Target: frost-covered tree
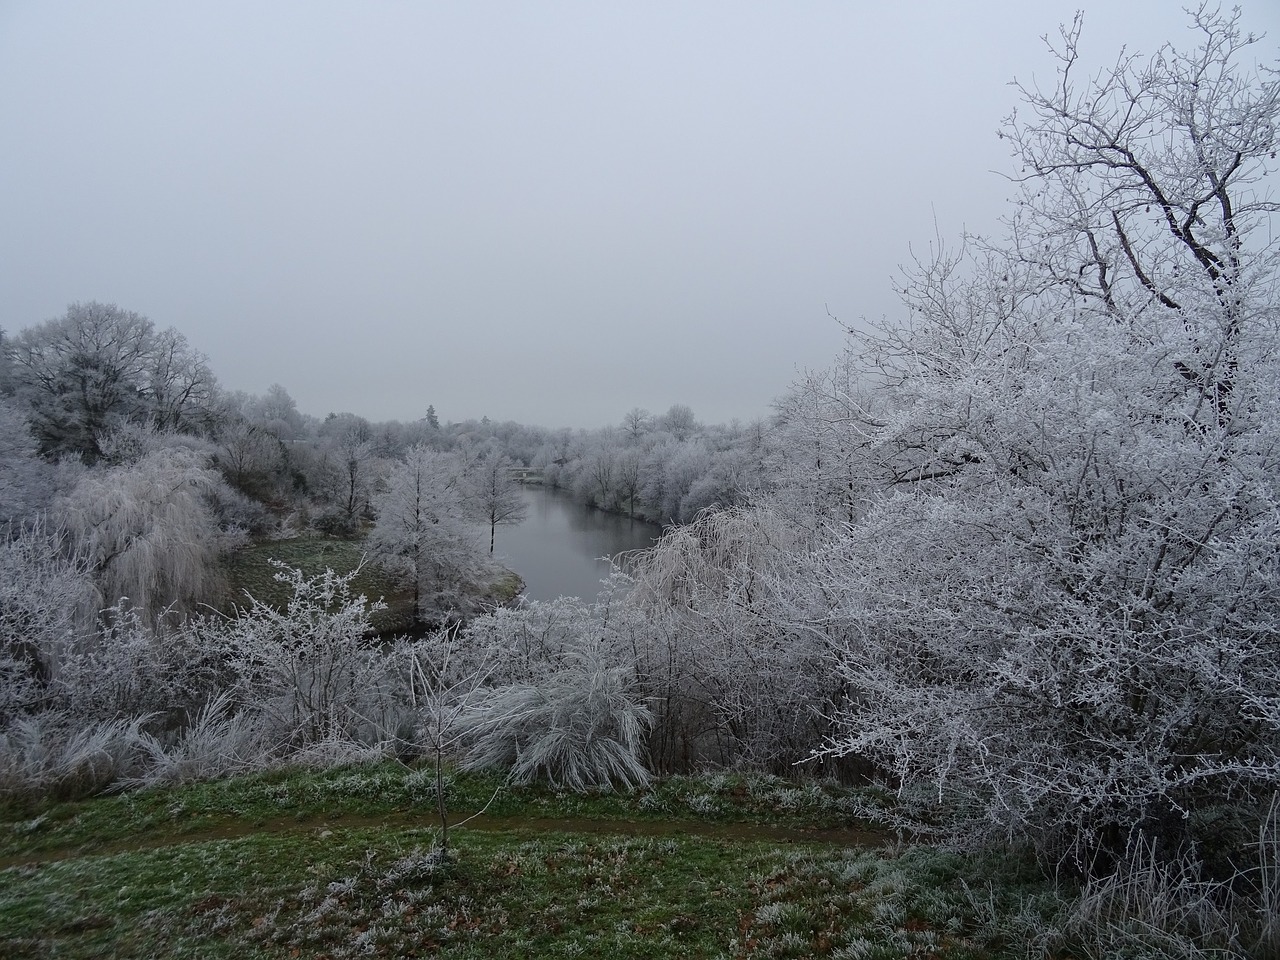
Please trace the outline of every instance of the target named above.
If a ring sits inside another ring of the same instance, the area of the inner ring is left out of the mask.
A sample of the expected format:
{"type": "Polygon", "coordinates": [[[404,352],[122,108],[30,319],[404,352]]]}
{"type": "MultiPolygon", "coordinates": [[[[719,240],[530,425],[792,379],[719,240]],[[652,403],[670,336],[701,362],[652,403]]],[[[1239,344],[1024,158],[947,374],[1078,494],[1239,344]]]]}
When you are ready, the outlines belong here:
{"type": "Polygon", "coordinates": [[[694,504],[687,499],[692,488],[712,469],[713,455],[703,442],[695,440],[679,444],[677,450],[671,451],[671,457],[662,464],[661,499],[650,503],[659,508],[656,514],[665,522],[688,522],[694,520],[698,511],[705,503],[694,504]]]}
{"type": "Polygon", "coordinates": [[[205,426],[217,387],[202,355],[192,349],[181,335],[172,330],[157,331],[150,319],[113,305],[91,302],[71,304],[64,316],[33,326],[5,343],[15,391],[29,406],[34,431],[45,454],[81,456],[91,463],[99,457],[98,437],[120,422],[149,424],[162,429],[193,431],[205,426]]]}
{"type": "Polygon", "coordinates": [[[0,395],[6,396],[11,394],[13,389],[12,370],[12,362],[10,357],[9,342],[10,338],[3,328],[0,328],[0,395]]]}
{"type": "Polygon", "coordinates": [[[222,551],[237,542],[220,529],[208,500],[220,488],[220,476],[209,467],[207,455],[187,448],[161,446],[132,463],[85,472],[68,495],[55,503],[54,512],[86,559],[104,597],[111,602],[124,602],[152,621],[171,606],[179,612],[190,611],[196,604],[218,599],[221,587],[216,561],[222,551]]]}
{"type": "Polygon", "coordinates": [[[242,407],[241,412],[248,421],[267,430],[282,441],[287,442],[297,440],[303,435],[305,427],[304,418],[297,409],[295,401],[284,387],[277,383],[270,386],[266,394],[260,397],[250,397],[242,407]]]}
{"type": "Polygon", "coordinates": [[[228,482],[238,490],[266,497],[271,496],[274,483],[284,465],[285,457],[283,443],[266,427],[240,417],[235,417],[222,425],[219,431],[215,459],[228,482]]]}
{"type": "Polygon", "coordinates": [[[797,523],[811,529],[818,523],[856,523],[887,479],[874,466],[874,458],[868,454],[885,419],[882,399],[868,391],[863,380],[863,359],[857,352],[861,345],[851,340],[841,357],[828,369],[806,373],[777,404],[775,428],[766,449],[762,438],[756,452],[768,465],[768,484],[773,492],[773,502],[797,523]]]}
{"type": "Polygon", "coordinates": [[[827,668],[831,639],[814,631],[791,629],[778,615],[779,599],[774,585],[792,570],[803,542],[792,522],[771,507],[739,508],[710,512],[689,525],[670,528],[656,546],[640,555],[629,568],[635,582],[627,603],[648,628],[637,632],[634,645],[639,683],[657,717],[649,744],[654,765],[662,772],[685,772],[703,765],[752,765],[786,775],[830,729],[826,720],[841,685],[827,668]]]}
{"type": "Polygon", "coordinates": [[[685,404],[674,404],[659,419],[660,427],[669,432],[678,440],[683,441],[689,439],[698,428],[698,424],[693,410],[685,404]]]}
{"type": "Polygon", "coordinates": [[[493,451],[478,458],[468,468],[470,509],[490,527],[489,554],[494,552],[496,526],[519,524],[527,516],[527,504],[522,493],[520,483],[515,479],[514,472],[516,464],[509,456],[493,451]]]}
{"type": "Polygon", "coordinates": [[[1003,130],[1018,163],[1019,199],[1003,244],[970,239],[959,252],[919,264],[904,289],[912,319],[869,338],[864,354],[884,404],[855,406],[862,442],[856,473],[879,481],[879,493],[848,521],[829,525],[826,543],[790,581],[797,622],[842,635],[839,669],[849,690],[829,752],[870,756],[895,778],[907,820],[960,841],[1029,840],[1050,857],[1069,857],[1085,867],[1105,862],[1141,832],[1174,847],[1208,839],[1219,825],[1261,806],[1280,786],[1280,320],[1275,305],[1277,248],[1264,179],[1275,167],[1280,78],[1247,62],[1255,40],[1240,33],[1238,15],[1193,13],[1201,45],[1189,52],[1168,45],[1146,61],[1129,55],[1092,78],[1078,77],[1078,27],[1063,32],[1056,85],[1022,90],[1025,107],[1003,130]]]}
{"type": "Polygon", "coordinates": [[[573,487],[576,495],[587,504],[606,509],[612,507],[615,497],[616,449],[607,441],[591,450],[581,461],[573,487]]]}
{"type": "Polygon", "coordinates": [[[454,623],[415,641],[399,640],[393,654],[405,667],[409,704],[413,713],[413,745],[427,753],[433,764],[436,811],[441,827],[440,849],[448,855],[450,822],[446,786],[446,763],[460,760],[465,751],[469,729],[467,719],[470,713],[487,694],[486,684],[498,661],[491,655],[475,656],[475,648],[465,642],[461,625],[454,623]]]}
{"type": "Polygon", "coordinates": [[[211,426],[217,389],[215,380],[203,355],[190,346],[185,337],[171,327],[155,333],[149,348],[149,360],[143,391],[146,399],[147,421],[154,429],[171,431],[198,430],[211,426]]]}
{"type": "Polygon", "coordinates": [[[238,392],[222,394],[219,414],[211,438],[215,445],[215,462],[233,488],[259,501],[282,517],[287,516],[291,507],[301,507],[306,494],[313,493],[322,498],[332,498],[336,489],[336,464],[330,450],[316,447],[315,424],[299,413],[292,398],[282,386],[274,383],[263,396],[238,392]]]}
{"type": "Polygon", "coordinates": [[[327,416],[320,430],[319,456],[315,462],[313,485],[330,504],[327,524],[339,532],[351,532],[365,519],[371,508],[372,498],[381,472],[372,427],[364,418],[348,413],[327,416]]]}
{"type": "Polygon", "coordinates": [[[614,503],[619,510],[625,510],[628,517],[634,518],[641,487],[641,456],[638,450],[631,448],[626,448],[618,452],[613,464],[614,484],[614,503]]]}
{"type": "Polygon", "coordinates": [[[633,445],[639,443],[644,434],[651,429],[653,418],[647,410],[637,407],[633,407],[624,414],[621,427],[626,443],[633,445]]]}
{"type": "Polygon", "coordinates": [[[31,432],[26,414],[13,398],[0,395],[0,524],[22,522],[32,517],[45,508],[56,494],[62,472],[38,456],[38,442],[31,432]]]}
{"type": "Polygon", "coordinates": [[[419,446],[411,449],[403,459],[391,467],[384,488],[374,499],[375,522],[367,542],[372,557],[381,565],[403,575],[414,591],[415,617],[436,616],[458,611],[486,569],[471,525],[467,465],[461,457],[419,446]]]}

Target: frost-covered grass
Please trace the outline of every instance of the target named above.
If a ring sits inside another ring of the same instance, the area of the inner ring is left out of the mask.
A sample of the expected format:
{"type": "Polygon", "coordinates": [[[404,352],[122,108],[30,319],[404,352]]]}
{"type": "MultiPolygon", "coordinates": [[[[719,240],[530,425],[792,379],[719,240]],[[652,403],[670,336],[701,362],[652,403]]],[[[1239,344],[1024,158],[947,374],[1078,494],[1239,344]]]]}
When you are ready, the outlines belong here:
{"type": "MultiPolygon", "coordinates": [[[[550,790],[513,791],[502,799],[502,828],[455,830],[445,859],[428,819],[348,822],[341,815],[389,810],[427,795],[430,785],[420,773],[384,765],[316,773],[262,775],[18,812],[0,824],[5,857],[46,855],[42,862],[0,869],[0,955],[11,957],[163,956],[168,957],[408,956],[475,957],[853,957],[926,956],[966,958],[1010,956],[1007,933],[989,924],[987,899],[976,910],[964,877],[974,864],[921,851],[898,856],[882,849],[697,835],[672,816],[669,835],[629,832],[626,822],[611,819],[604,834],[548,826],[547,817],[617,816],[643,797],[595,794],[561,807],[550,790]]],[[[644,795],[676,806],[691,796],[717,797],[721,821],[732,821],[735,802],[773,787],[737,777],[705,780],[699,793],[688,779],[644,795]]],[[[450,790],[454,802],[475,801],[494,783],[491,779],[456,777],[450,790]]]]}
{"type": "MultiPolygon", "coordinates": [[[[1124,882],[1060,889],[1045,880],[1028,857],[950,855],[925,846],[890,846],[858,831],[849,811],[862,808],[869,795],[834,785],[737,774],[671,778],[642,791],[567,793],[540,786],[506,787],[498,776],[451,772],[446,781],[452,821],[448,858],[440,853],[432,770],[385,763],[320,770],[279,771],[67,803],[26,803],[0,808],[0,957],[164,957],[406,956],[479,957],[935,958],[946,960],[1015,957],[1262,957],[1213,931],[1182,922],[1189,914],[1203,928],[1209,887],[1151,869],[1124,882]],[[487,817],[459,830],[456,821],[488,804],[487,817]]],[[[1276,896],[1273,839],[1257,880],[1276,896]]]]}
{"type": "Polygon", "coordinates": [[[365,595],[372,602],[383,598],[388,608],[373,615],[373,627],[381,633],[405,628],[411,619],[412,593],[376,564],[363,562],[367,559],[364,540],[316,536],[287,540],[274,540],[253,544],[235,552],[228,560],[228,571],[233,603],[244,604],[246,592],[261,601],[283,609],[292,597],[288,585],[275,579],[276,568],[270,561],[277,560],[310,576],[317,576],[329,568],[340,574],[360,569],[352,583],[353,593],[365,595]]]}
{"type": "Polygon", "coordinates": [[[0,734],[0,797],[36,794],[52,797],[81,795],[95,792],[133,773],[142,739],[139,720],[118,719],[76,725],[64,716],[44,714],[16,718],[0,734]]]}
{"type": "MultiPolygon", "coordinates": [[[[69,802],[29,800],[0,803],[0,860],[65,848],[90,851],[140,836],[180,838],[238,825],[380,817],[416,818],[429,825],[435,809],[434,769],[428,764],[410,767],[391,760],[373,764],[315,769],[289,768],[225,779],[69,802]],[[38,821],[41,829],[23,831],[17,826],[38,821]]],[[[490,817],[533,817],[545,819],[735,824],[806,829],[857,829],[865,825],[853,813],[867,794],[830,783],[801,785],[778,778],[740,774],[668,778],[636,792],[555,790],[540,784],[509,786],[499,774],[452,771],[444,782],[452,821],[484,809],[490,817]],[[792,803],[797,790],[809,799],[803,806],[792,803]]]]}

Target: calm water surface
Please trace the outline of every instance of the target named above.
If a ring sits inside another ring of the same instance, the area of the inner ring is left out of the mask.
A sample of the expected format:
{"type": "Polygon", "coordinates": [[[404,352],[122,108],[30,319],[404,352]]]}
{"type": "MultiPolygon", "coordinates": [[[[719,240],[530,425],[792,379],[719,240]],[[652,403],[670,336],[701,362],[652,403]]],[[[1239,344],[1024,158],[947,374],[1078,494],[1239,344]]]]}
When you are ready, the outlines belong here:
{"type": "Polygon", "coordinates": [[[562,596],[575,596],[593,600],[610,571],[609,563],[601,558],[614,556],[618,553],[652,546],[661,533],[659,525],[629,519],[582,506],[560,491],[538,486],[521,488],[528,503],[528,517],[519,525],[497,527],[495,555],[525,580],[525,596],[535,600],[550,600],[562,596]]]}

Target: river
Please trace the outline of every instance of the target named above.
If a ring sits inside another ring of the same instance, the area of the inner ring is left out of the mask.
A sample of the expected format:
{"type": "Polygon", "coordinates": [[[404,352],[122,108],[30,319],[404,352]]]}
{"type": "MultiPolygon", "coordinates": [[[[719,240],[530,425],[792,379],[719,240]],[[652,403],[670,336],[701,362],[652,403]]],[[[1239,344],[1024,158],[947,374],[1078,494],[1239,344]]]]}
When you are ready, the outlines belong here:
{"type": "Polygon", "coordinates": [[[551,600],[561,596],[575,596],[593,600],[610,571],[610,564],[601,558],[651,546],[662,532],[658,525],[624,517],[583,506],[564,492],[536,485],[521,488],[528,505],[527,518],[517,525],[499,526],[496,532],[495,556],[506,566],[520,575],[525,583],[524,595],[534,600],[551,600]]]}

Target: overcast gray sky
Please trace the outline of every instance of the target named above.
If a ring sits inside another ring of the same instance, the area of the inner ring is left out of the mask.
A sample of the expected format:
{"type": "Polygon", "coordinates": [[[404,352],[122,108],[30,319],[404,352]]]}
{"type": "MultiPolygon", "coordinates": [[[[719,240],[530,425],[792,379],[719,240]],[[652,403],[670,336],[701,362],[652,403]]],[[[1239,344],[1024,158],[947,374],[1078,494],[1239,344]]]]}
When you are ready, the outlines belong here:
{"type": "MultiPolygon", "coordinates": [[[[13,331],[60,314],[75,300],[111,301],[185,333],[226,387],[259,393],[279,381],[309,414],[347,410],[375,419],[417,419],[431,403],[445,421],[487,416],[549,426],[602,426],[636,405],[656,411],[684,402],[707,422],[760,417],[802,369],[828,365],[841,345],[838,323],[897,314],[892,282],[900,266],[935,236],[992,230],[1011,188],[996,172],[1011,169],[995,131],[1017,100],[1009,80],[1052,79],[1053,64],[1039,37],[1072,18],[1076,0],[892,2],[421,2],[0,0],[0,327],[13,331]]],[[[1195,44],[1177,0],[1085,0],[1084,54],[1094,65],[1112,61],[1120,46],[1148,53],[1165,41],[1195,44]]],[[[1274,63],[1280,34],[1280,3],[1245,0],[1244,27],[1269,34],[1258,55],[1274,63]]]]}

